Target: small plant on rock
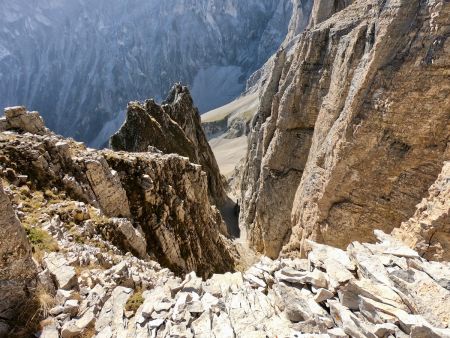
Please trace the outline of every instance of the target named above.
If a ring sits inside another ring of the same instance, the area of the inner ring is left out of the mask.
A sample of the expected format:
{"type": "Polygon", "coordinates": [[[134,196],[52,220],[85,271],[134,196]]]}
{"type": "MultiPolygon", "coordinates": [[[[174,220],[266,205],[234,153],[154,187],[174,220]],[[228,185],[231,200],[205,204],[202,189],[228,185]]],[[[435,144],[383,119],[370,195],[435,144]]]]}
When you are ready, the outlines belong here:
{"type": "Polygon", "coordinates": [[[127,311],[131,311],[136,312],[139,308],[144,302],[143,293],[142,291],[136,291],[128,300],[126,304],[125,309],[127,311]]]}

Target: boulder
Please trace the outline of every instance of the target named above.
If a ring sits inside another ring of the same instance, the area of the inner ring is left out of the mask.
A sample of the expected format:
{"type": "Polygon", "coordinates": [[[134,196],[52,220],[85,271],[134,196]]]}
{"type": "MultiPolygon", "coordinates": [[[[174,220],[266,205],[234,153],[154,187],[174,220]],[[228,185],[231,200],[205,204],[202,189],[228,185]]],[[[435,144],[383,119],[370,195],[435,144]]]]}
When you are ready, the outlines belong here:
{"type": "Polygon", "coordinates": [[[63,254],[54,252],[52,252],[46,256],[43,261],[46,268],[47,268],[54,279],[58,288],[65,290],[69,290],[77,285],[77,278],[75,270],[72,266],[71,267],[63,254]]]}
{"type": "Polygon", "coordinates": [[[18,106],[16,107],[9,107],[4,109],[6,120],[6,129],[17,129],[24,132],[28,132],[32,134],[36,134],[43,135],[48,133],[43,120],[38,112],[27,112],[26,108],[22,106],[18,106]]]}
{"type": "Polygon", "coordinates": [[[145,238],[139,230],[133,227],[132,223],[128,219],[124,219],[112,218],[111,220],[112,224],[117,230],[123,237],[122,245],[126,248],[133,252],[139,257],[143,259],[148,258],[147,247],[147,243],[145,238]]]}
{"type": "Polygon", "coordinates": [[[124,317],[124,309],[128,299],[132,295],[133,291],[131,289],[119,286],[112,291],[111,297],[107,300],[102,309],[97,319],[95,324],[95,328],[96,332],[100,335],[106,335],[107,331],[114,332],[115,335],[122,336],[126,332],[125,329],[126,329],[124,317]]]}
{"type": "Polygon", "coordinates": [[[86,176],[101,208],[106,215],[113,217],[129,217],[130,215],[129,202],[126,193],[116,172],[111,169],[102,155],[94,158],[85,160],[84,163],[86,176]]]}

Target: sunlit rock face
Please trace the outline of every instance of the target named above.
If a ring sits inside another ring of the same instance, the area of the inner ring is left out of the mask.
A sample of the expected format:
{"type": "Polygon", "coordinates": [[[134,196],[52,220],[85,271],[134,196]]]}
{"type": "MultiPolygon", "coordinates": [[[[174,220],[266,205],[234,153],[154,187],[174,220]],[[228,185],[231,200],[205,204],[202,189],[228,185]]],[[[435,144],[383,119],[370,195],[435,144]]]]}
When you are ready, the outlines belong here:
{"type": "Polygon", "coordinates": [[[0,2],[0,41],[0,107],[26,105],[31,109],[44,112],[48,127],[67,136],[71,136],[97,146],[102,146],[123,121],[126,113],[121,109],[130,101],[150,97],[161,98],[175,81],[188,83],[201,112],[220,106],[240,94],[249,75],[260,67],[278,47],[285,37],[292,11],[291,0],[242,1],[234,0],[112,0],[90,1],[86,0],[42,1],[17,0],[0,2]]]}
{"type": "Polygon", "coordinates": [[[449,91],[448,75],[445,70],[449,64],[448,42],[441,38],[449,34],[448,20],[450,9],[448,1],[437,1],[435,5],[427,2],[413,1],[380,2],[363,0],[330,2],[314,1],[309,27],[295,40],[294,52],[280,51],[274,59],[272,70],[260,97],[260,107],[250,126],[248,153],[242,179],[241,226],[246,229],[250,244],[258,251],[275,258],[280,254],[304,254],[305,242],[309,239],[343,248],[355,240],[374,241],[373,229],[389,232],[403,223],[402,231],[411,232],[411,236],[396,234],[429,257],[441,260],[448,243],[444,197],[445,181],[437,178],[444,170],[442,161],[448,161],[449,91]],[[415,207],[425,198],[429,199],[428,215],[415,207]],[[437,237],[430,243],[426,243],[435,230],[437,237]],[[436,190],[443,190],[438,197],[436,190]]]}

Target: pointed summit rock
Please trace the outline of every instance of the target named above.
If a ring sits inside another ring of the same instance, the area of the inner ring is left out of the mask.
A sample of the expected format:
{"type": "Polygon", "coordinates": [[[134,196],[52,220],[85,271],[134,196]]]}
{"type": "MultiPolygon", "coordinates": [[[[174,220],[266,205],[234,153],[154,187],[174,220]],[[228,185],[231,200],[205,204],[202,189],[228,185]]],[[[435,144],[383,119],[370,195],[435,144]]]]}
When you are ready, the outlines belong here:
{"type": "Polygon", "coordinates": [[[117,151],[143,152],[159,150],[165,153],[175,153],[188,158],[191,162],[201,165],[203,171],[207,173],[209,195],[217,205],[222,205],[226,199],[224,187],[224,181],[220,173],[216,160],[201,126],[200,116],[198,110],[194,105],[191,95],[187,87],[176,84],[171,90],[166,100],[160,105],[156,104],[154,100],[148,100],[144,103],[129,102],[126,121],[117,133],[112,136],[110,142],[112,148],[117,151]]]}

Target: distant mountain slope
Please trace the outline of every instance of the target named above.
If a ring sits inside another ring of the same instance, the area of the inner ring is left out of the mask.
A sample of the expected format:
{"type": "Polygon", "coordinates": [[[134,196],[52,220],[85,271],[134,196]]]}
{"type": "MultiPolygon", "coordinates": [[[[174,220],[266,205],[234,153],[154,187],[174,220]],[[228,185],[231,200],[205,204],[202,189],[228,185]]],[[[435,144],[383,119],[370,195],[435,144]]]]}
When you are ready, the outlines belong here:
{"type": "Polygon", "coordinates": [[[2,18],[0,24],[0,107],[21,104],[46,113],[44,117],[48,126],[59,133],[85,141],[94,146],[101,146],[112,132],[118,129],[124,118],[123,108],[128,101],[153,96],[160,100],[173,82],[181,81],[191,86],[194,99],[201,111],[206,111],[229,102],[243,91],[247,78],[265,62],[285,38],[292,11],[292,0],[219,0],[99,0],[94,2],[86,0],[17,0],[0,3],[2,18]]]}

